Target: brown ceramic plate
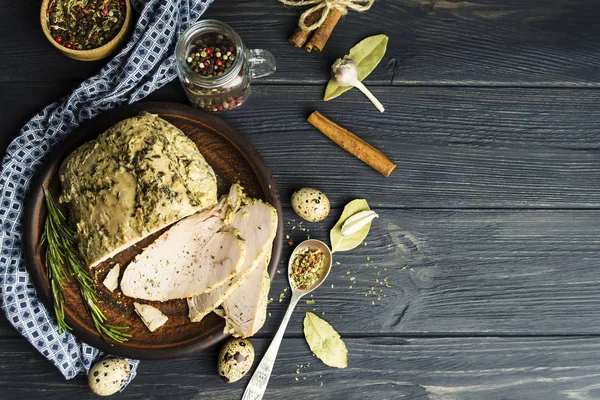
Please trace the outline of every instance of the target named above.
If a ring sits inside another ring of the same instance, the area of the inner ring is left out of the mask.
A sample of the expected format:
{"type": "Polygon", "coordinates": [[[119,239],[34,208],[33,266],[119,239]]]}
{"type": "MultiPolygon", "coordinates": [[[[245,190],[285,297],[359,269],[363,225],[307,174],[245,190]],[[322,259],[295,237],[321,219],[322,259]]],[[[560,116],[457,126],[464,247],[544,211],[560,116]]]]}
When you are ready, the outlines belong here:
{"type": "MultiPolygon", "coordinates": [[[[144,111],[156,114],[178,127],[195,143],[216,173],[219,195],[226,193],[233,182],[240,182],[249,196],[262,199],[273,205],[278,211],[279,223],[269,267],[269,272],[272,280],[278,263],[282,247],[283,225],[281,203],[275,182],[268,168],[252,145],[229,125],[217,117],[184,105],[165,103],[139,103],[111,111],[85,123],[53,150],[51,158],[44,164],[28,195],[25,224],[25,251],[26,265],[32,276],[39,297],[48,309],[52,310],[52,297],[44,264],[43,254],[38,245],[46,213],[42,189],[42,184],[47,185],[57,198],[60,191],[57,171],[64,158],[83,143],[95,138],[115,123],[144,111]]],[[[115,343],[106,341],[97,333],[80,297],[77,284],[71,283],[65,287],[65,318],[76,336],[85,342],[111,354],[140,359],[160,359],[187,356],[213,345],[227,336],[223,333],[224,321],[212,312],[199,323],[189,323],[186,299],[153,304],[169,317],[168,323],[153,333],[149,332],[133,310],[133,300],[123,296],[118,289],[112,294],[102,284],[98,285],[102,309],[110,322],[117,325],[128,325],[132,338],[126,343],[115,343]]],[[[101,282],[112,265],[118,262],[122,267],[163,232],[159,232],[98,266],[98,281],[101,282]]]]}

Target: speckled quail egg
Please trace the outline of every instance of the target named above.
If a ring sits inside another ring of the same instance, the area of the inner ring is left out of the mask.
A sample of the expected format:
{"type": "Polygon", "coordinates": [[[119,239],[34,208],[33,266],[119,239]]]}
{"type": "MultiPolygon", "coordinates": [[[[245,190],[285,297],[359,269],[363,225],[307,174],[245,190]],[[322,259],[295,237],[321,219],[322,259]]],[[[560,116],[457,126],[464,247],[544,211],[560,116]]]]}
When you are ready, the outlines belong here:
{"type": "Polygon", "coordinates": [[[126,360],[118,358],[113,358],[111,359],[106,359],[98,362],[90,369],[88,377],[88,384],[93,392],[101,396],[108,396],[117,393],[124,385],[130,373],[130,365],[126,360]]]}
{"type": "Polygon", "coordinates": [[[322,192],[313,188],[302,188],[292,194],[291,201],[292,208],[300,217],[310,222],[316,222],[324,220],[328,215],[330,211],[330,202],[326,195],[322,192]]]}
{"type": "Polygon", "coordinates": [[[235,382],[242,378],[251,368],[254,358],[254,349],[252,345],[248,340],[241,338],[235,338],[225,342],[220,351],[218,358],[218,373],[224,381],[230,383],[235,382]]]}

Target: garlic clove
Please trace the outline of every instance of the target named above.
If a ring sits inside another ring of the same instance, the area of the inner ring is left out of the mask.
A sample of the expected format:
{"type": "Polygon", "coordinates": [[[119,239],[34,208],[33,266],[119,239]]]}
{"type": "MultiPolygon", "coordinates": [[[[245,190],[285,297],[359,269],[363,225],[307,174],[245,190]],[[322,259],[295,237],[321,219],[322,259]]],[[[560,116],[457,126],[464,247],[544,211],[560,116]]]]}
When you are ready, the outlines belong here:
{"type": "Polygon", "coordinates": [[[341,231],[341,236],[348,236],[353,234],[357,232],[362,228],[368,224],[375,218],[379,217],[377,213],[371,210],[366,210],[357,213],[353,215],[346,220],[342,226],[341,231]]]}
{"type": "Polygon", "coordinates": [[[353,60],[349,59],[337,59],[332,66],[331,75],[333,80],[340,86],[356,86],[356,82],[358,82],[358,72],[357,67],[353,60]]]}
{"type": "Polygon", "coordinates": [[[337,59],[332,66],[331,77],[338,85],[343,87],[348,86],[353,86],[359,89],[375,106],[380,112],[384,112],[384,107],[364,85],[358,78],[358,69],[354,61],[350,59],[337,59]]]}

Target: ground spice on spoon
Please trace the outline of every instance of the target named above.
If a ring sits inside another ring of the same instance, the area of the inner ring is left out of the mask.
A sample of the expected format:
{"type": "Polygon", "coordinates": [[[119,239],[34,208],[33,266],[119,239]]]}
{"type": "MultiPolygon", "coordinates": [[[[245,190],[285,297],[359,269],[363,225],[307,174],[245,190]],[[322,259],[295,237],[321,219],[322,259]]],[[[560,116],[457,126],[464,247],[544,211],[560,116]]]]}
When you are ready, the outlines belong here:
{"type": "Polygon", "coordinates": [[[298,289],[302,290],[306,290],[312,287],[321,277],[324,255],[322,251],[306,248],[297,252],[293,260],[290,277],[298,289]]]}

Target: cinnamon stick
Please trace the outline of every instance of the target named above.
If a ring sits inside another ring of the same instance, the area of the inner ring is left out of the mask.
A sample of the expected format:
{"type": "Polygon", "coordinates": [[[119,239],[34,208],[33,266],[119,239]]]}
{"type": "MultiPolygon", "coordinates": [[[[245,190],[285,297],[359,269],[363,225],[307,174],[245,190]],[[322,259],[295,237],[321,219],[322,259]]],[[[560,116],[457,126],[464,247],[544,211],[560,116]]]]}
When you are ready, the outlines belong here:
{"type": "MultiPolygon", "coordinates": [[[[293,44],[295,47],[300,48],[304,46],[308,39],[312,31],[306,30],[301,29],[303,28],[298,27],[293,34],[289,39],[289,42],[293,44]]],[[[307,16],[305,22],[306,25],[309,26],[315,23],[320,19],[322,14],[322,10],[317,11],[307,16]]]]}
{"type": "Polygon", "coordinates": [[[305,50],[310,53],[314,48],[318,51],[322,51],[332,32],[342,15],[343,15],[341,11],[335,8],[332,8],[321,26],[316,29],[308,41],[305,46],[305,50]]]}
{"type": "Polygon", "coordinates": [[[388,177],[397,165],[381,152],[351,132],[329,120],[318,111],[314,111],[308,118],[308,122],[345,150],[370,166],[383,175],[388,177]]]}

